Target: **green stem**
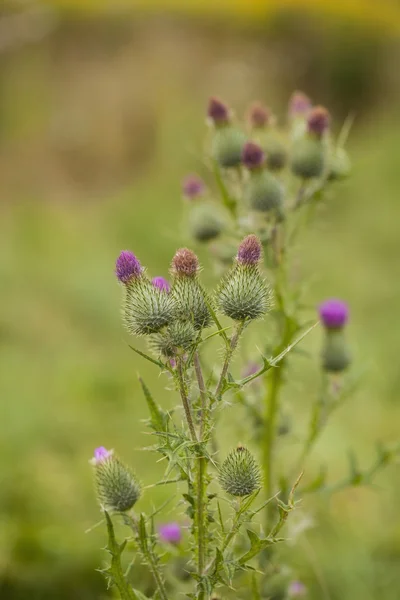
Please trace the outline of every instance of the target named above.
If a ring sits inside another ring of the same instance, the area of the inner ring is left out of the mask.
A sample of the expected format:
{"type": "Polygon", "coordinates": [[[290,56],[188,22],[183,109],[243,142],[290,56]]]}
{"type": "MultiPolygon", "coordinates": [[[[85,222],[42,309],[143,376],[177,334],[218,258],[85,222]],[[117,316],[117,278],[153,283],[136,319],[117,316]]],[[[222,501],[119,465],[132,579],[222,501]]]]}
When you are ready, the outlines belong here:
{"type": "MultiPolygon", "coordinates": [[[[276,429],[276,423],[278,414],[279,402],[279,392],[282,379],[282,366],[273,368],[269,380],[269,384],[265,400],[265,430],[263,450],[264,484],[267,498],[272,497],[274,492],[273,487],[273,459],[276,429]]],[[[268,505],[266,512],[266,530],[270,530],[270,523],[273,516],[273,505],[268,505]]]]}
{"type": "MultiPolygon", "coordinates": [[[[204,600],[205,593],[201,579],[204,575],[205,563],[207,551],[206,544],[207,540],[205,522],[205,505],[206,483],[207,461],[205,456],[199,455],[197,460],[196,487],[196,516],[195,529],[197,536],[198,556],[197,573],[199,577],[198,600],[204,600]]],[[[198,352],[196,351],[194,355],[194,361],[195,371],[200,393],[201,402],[200,425],[200,443],[204,443],[204,434],[207,417],[207,393],[198,352]]]]}
{"type": "Polygon", "coordinates": [[[215,393],[215,396],[218,401],[221,397],[221,394],[231,360],[235,350],[238,344],[239,339],[243,331],[245,325],[245,321],[242,321],[237,324],[236,330],[231,339],[230,344],[226,351],[225,357],[222,369],[215,393]]]}
{"type": "Polygon", "coordinates": [[[197,437],[189,402],[188,394],[186,385],[184,379],[182,360],[182,357],[177,357],[177,368],[179,388],[180,393],[182,402],[184,408],[185,414],[191,437],[193,442],[197,443],[197,437]]]}

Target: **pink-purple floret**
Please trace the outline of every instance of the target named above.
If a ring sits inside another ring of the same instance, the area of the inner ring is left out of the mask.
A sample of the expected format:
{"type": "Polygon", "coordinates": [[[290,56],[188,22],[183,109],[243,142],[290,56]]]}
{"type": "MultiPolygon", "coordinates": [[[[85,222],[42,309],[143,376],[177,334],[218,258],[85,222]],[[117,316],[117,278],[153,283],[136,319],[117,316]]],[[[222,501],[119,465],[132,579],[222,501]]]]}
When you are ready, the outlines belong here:
{"type": "Polygon", "coordinates": [[[159,533],[160,537],[164,542],[174,544],[179,544],[181,540],[182,536],[182,532],[181,528],[179,524],[175,522],[170,522],[159,527],[159,533]]]}
{"type": "Polygon", "coordinates": [[[202,179],[196,174],[191,174],[186,176],[182,183],[182,190],[183,194],[187,199],[192,200],[199,197],[203,195],[205,191],[205,185],[202,179]]]}
{"type": "Polygon", "coordinates": [[[142,268],[140,263],[136,256],[131,252],[126,250],[122,251],[117,259],[116,264],[115,273],[118,279],[122,283],[128,283],[132,278],[139,277],[142,272],[142,268]]]}
{"type": "Polygon", "coordinates": [[[250,233],[240,244],[238,249],[237,260],[239,264],[246,265],[250,266],[258,264],[261,258],[262,250],[260,242],[256,236],[250,233]]]}
{"type": "Polygon", "coordinates": [[[161,291],[168,293],[170,292],[171,287],[169,283],[166,279],[161,276],[157,276],[152,279],[152,283],[154,287],[158,288],[161,291]]]}
{"type": "Polygon", "coordinates": [[[328,329],[338,329],[343,327],[347,323],[349,316],[349,310],[348,306],[344,301],[337,299],[328,299],[319,306],[319,312],[320,318],[324,326],[328,329]]]}
{"type": "Polygon", "coordinates": [[[101,446],[97,448],[96,448],[94,452],[94,458],[95,464],[101,463],[102,462],[106,460],[111,456],[112,452],[108,451],[105,447],[101,446]]]}
{"type": "Polygon", "coordinates": [[[295,580],[290,583],[288,589],[288,594],[289,598],[298,598],[303,597],[305,596],[307,592],[307,588],[306,587],[301,581],[295,580]]]}
{"type": "Polygon", "coordinates": [[[259,168],[263,165],[265,157],[264,153],[261,147],[257,144],[253,142],[247,142],[244,146],[242,154],[242,161],[246,168],[251,169],[259,168]]]}

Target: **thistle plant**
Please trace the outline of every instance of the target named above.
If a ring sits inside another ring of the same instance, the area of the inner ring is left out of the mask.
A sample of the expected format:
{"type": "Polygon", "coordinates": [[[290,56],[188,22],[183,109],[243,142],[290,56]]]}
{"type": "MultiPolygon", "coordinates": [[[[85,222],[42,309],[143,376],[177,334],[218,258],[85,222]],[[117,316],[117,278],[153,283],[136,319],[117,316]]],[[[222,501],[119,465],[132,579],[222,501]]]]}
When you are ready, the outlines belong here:
{"type": "Polygon", "coordinates": [[[156,442],[151,449],[160,454],[167,466],[162,479],[143,488],[132,471],[111,451],[97,447],[92,461],[98,500],[106,522],[111,563],[104,571],[110,585],[114,585],[123,599],[176,599],[179,595],[196,600],[291,598],[308,596],[300,574],[288,570],[279,590],[272,590],[269,582],[277,560],[276,545],[284,543],[284,526],[300,498],[309,493],[331,493],[346,486],[368,484],[377,471],[390,462],[400,449],[379,446],[376,460],[367,471],[360,470],[352,455],[348,474],[337,483],[327,482],[324,469],[316,478],[307,472],[307,459],[333,412],[349,398],[361,379],[352,362],[346,331],[350,308],[340,299],[327,300],[307,313],[303,282],[293,270],[299,236],[307,233],[319,206],[335,193],[335,182],[350,174],[350,162],[344,147],[348,131],[347,122],[336,139],[331,130],[331,114],[323,107],[314,107],[306,95],[296,92],[290,100],[286,126],[280,128],[271,110],[259,103],[251,105],[242,124],[223,101],[212,97],[207,110],[209,132],[204,163],[210,173],[209,182],[192,173],[183,180],[182,191],[187,213],[188,244],[206,248],[215,273],[214,290],[204,289],[200,262],[194,250],[181,246],[171,260],[169,280],[161,276],[151,277],[133,252],[123,250],[117,260],[115,272],[123,294],[123,323],[131,336],[145,339],[147,348],[129,346],[165,378],[167,392],[179,399],[182,410],[171,411],[156,400],[146,382],[139,380],[149,412],[148,425],[156,442]],[[283,464],[279,451],[293,433],[282,412],[282,392],[291,375],[290,364],[300,342],[320,321],[324,335],[320,355],[312,360],[319,379],[307,427],[297,454],[283,464]],[[142,491],[150,495],[154,484],[176,489],[180,500],[174,504],[174,521],[162,522],[162,506],[148,516],[141,509],[142,491]],[[246,415],[246,440],[234,440],[232,430],[225,437],[222,417],[227,408],[232,422],[240,404],[246,415]],[[139,590],[132,588],[128,568],[131,552],[141,557],[144,573],[149,572],[152,583],[139,590]],[[113,524],[119,520],[131,533],[121,544],[117,542],[113,524]],[[228,437],[230,449],[220,444],[228,437]]]}

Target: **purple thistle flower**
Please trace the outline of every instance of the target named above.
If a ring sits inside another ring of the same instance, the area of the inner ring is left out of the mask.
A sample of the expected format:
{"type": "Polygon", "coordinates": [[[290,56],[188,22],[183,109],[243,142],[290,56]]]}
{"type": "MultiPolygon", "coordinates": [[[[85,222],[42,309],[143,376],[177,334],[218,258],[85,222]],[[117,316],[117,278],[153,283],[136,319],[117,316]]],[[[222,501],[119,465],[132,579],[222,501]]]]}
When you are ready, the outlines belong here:
{"type": "Polygon", "coordinates": [[[171,270],[173,274],[177,275],[181,275],[190,277],[195,275],[199,270],[199,262],[197,257],[195,253],[189,249],[185,248],[182,248],[178,250],[173,258],[172,263],[171,270]]]}
{"type": "Polygon", "coordinates": [[[136,256],[131,252],[126,250],[122,251],[117,259],[116,264],[115,273],[119,281],[125,284],[129,282],[132,278],[136,278],[140,276],[142,272],[142,268],[140,263],[136,256]]]}
{"type": "Polygon", "coordinates": [[[244,146],[242,154],[242,161],[246,168],[250,169],[249,170],[258,168],[262,166],[265,159],[265,155],[261,147],[257,144],[253,142],[247,142],[244,146]]]}
{"type": "Polygon", "coordinates": [[[261,243],[257,236],[253,234],[246,236],[241,243],[238,249],[237,260],[239,264],[243,265],[250,266],[258,264],[261,258],[262,254],[262,248],[261,243]]]}
{"type": "Polygon", "coordinates": [[[226,104],[219,99],[215,97],[210,97],[207,112],[208,117],[212,120],[214,124],[219,124],[228,123],[230,119],[230,111],[226,104]]]}
{"type": "Polygon", "coordinates": [[[159,527],[159,533],[160,537],[164,542],[174,544],[179,544],[182,538],[182,532],[181,528],[179,524],[175,522],[170,522],[159,527]]]}
{"type": "Polygon", "coordinates": [[[96,448],[94,452],[94,456],[91,460],[90,462],[95,466],[102,463],[112,456],[113,452],[112,450],[108,451],[105,447],[101,446],[97,448],[96,448]]]}
{"type": "Polygon", "coordinates": [[[305,585],[300,581],[299,580],[295,580],[290,583],[288,589],[288,597],[291,598],[297,598],[304,597],[307,593],[307,589],[305,585]]]}
{"type": "Polygon", "coordinates": [[[311,110],[308,116],[307,123],[309,133],[313,133],[319,137],[329,128],[330,124],[330,116],[329,112],[325,108],[321,106],[317,106],[311,110]]]}
{"type": "Polygon", "coordinates": [[[169,283],[166,279],[161,276],[160,276],[152,278],[152,282],[153,286],[164,292],[169,293],[171,288],[169,283]]]}
{"type": "Polygon", "coordinates": [[[259,102],[254,102],[250,107],[247,114],[250,125],[254,128],[262,128],[269,124],[271,119],[271,113],[269,109],[259,102]]]}
{"type": "Polygon", "coordinates": [[[341,328],[345,325],[348,320],[349,314],[349,310],[348,306],[344,301],[336,299],[328,299],[319,306],[319,314],[324,326],[328,329],[337,329],[341,328]]]}
{"type": "Polygon", "coordinates": [[[182,188],[183,194],[187,199],[191,200],[195,199],[204,195],[205,189],[205,185],[202,179],[198,175],[194,174],[190,174],[183,179],[182,188]]]}
{"type": "Polygon", "coordinates": [[[304,93],[299,91],[295,91],[292,95],[289,101],[289,113],[291,116],[298,117],[306,116],[312,108],[312,104],[310,99],[304,93]]]}

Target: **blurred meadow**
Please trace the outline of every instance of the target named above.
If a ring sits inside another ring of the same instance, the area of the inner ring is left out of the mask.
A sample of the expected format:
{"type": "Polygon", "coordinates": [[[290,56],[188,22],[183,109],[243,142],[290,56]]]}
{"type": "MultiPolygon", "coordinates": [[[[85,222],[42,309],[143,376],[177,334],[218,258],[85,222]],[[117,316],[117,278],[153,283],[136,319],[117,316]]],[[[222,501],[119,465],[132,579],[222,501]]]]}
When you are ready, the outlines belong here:
{"type": "MultiPolygon", "coordinates": [[[[302,276],[312,280],[307,297],[312,308],[323,298],[338,295],[350,303],[352,318],[348,333],[356,364],[366,369],[363,387],[336,415],[315,449],[307,468],[312,472],[326,463],[331,480],[344,477],[350,447],[365,467],[373,460],[376,441],[398,442],[399,434],[400,181],[400,75],[400,4],[394,0],[251,2],[82,2],[62,0],[44,3],[2,0],[0,14],[0,598],[13,600],[96,599],[111,597],[97,568],[103,563],[104,528],[85,533],[99,519],[88,461],[95,446],[116,447],[147,485],[154,482],[162,471],[153,454],[140,452],[140,446],[151,445],[141,420],[147,415],[136,377],[139,371],[169,407],[174,400],[164,392],[165,383],[131,351],[120,321],[120,292],[113,273],[115,259],[122,248],[134,249],[153,275],[166,275],[174,249],[188,242],[182,226],[181,178],[190,170],[208,176],[201,157],[205,134],[205,108],[209,95],[218,94],[242,115],[252,99],[264,100],[284,119],[287,99],[296,88],[333,110],[336,132],[349,113],[356,117],[348,145],[353,161],[353,177],[341,183],[301,242],[302,276]]],[[[328,500],[325,496],[305,497],[292,522],[301,528],[304,515],[313,514],[313,527],[285,550],[285,559],[305,580],[313,600],[397,600],[400,596],[400,473],[396,464],[378,476],[373,487],[347,489],[328,500]]],[[[317,394],[320,332],[316,331],[303,344],[314,356],[314,360],[294,359],[294,381],[284,398],[300,436],[313,397],[317,394]]],[[[158,489],[141,500],[144,509],[165,499],[168,490],[158,489]]],[[[224,443],[229,447],[247,432],[230,428],[224,443]]],[[[174,502],[165,511],[166,519],[174,516],[174,502]]]]}

